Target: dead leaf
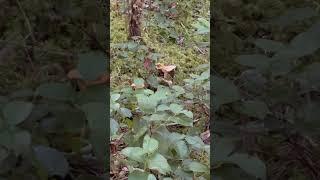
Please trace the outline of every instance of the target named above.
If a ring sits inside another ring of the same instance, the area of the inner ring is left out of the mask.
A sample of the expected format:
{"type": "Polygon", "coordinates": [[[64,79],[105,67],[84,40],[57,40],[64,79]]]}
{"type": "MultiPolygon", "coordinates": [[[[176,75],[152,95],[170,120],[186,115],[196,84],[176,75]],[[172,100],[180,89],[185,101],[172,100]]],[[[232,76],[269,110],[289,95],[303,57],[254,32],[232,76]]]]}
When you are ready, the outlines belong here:
{"type": "Polygon", "coordinates": [[[210,144],[210,130],[208,130],[200,134],[201,139],[206,143],[204,144],[210,144]]]}
{"type": "Polygon", "coordinates": [[[157,63],[156,66],[157,69],[162,71],[164,73],[170,72],[174,70],[176,67],[175,65],[166,65],[159,63],[157,63]]]}
{"type": "Polygon", "coordinates": [[[151,59],[147,58],[145,58],[144,63],[144,68],[148,70],[151,70],[151,66],[152,62],[151,59]]]}
{"type": "Polygon", "coordinates": [[[73,69],[69,71],[67,75],[68,78],[72,80],[77,79],[82,79],[82,77],[80,73],[77,69],[73,69]]]}

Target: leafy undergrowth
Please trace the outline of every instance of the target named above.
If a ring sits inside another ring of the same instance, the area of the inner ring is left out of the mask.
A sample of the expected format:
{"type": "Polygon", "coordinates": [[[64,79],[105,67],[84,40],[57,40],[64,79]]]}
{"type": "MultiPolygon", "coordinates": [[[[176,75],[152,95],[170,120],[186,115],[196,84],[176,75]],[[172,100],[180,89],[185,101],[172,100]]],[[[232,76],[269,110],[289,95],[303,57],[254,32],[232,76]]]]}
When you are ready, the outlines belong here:
{"type": "Polygon", "coordinates": [[[106,111],[106,82],[100,78],[104,77],[106,62],[105,56],[99,50],[104,52],[105,48],[101,49],[100,45],[104,43],[105,39],[100,30],[105,34],[101,13],[97,11],[97,6],[102,6],[94,1],[58,1],[18,0],[16,1],[0,1],[1,10],[0,15],[1,22],[0,27],[0,115],[0,179],[12,180],[19,179],[33,179],[37,180],[58,179],[70,179],[74,180],[89,179],[101,179],[104,175],[106,162],[102,163],[106,155],[106,111]]]}
{"type": "Polygon", "coordinates": [[[320,37],[319,4],[315,1],[306,2],[298,0],[294,1],[257,1],[247,3],[243,1],[233,2],[221,1],[215,5],[220,11],[215,11],[217,31],[211,35],[217,45],[214,50],[214,70],[218,73],[214,74],[212,88],[215,111],[213,129],[216,134],[213,149],[215,178],[230,179],[302,179],[320,179],[319,171],[320,165],[318,160],[319,154],[319,114],[320,110],[319,101],[320,88],[319,59],[320,37]]]}
{"type": "Polygon", "coordinates": [[[156,1],[148,7],[159,7],[159,11],[144,9],[142,41],[128,41],[127,36],[128,32],[125,11],[126,1],[112,1],[111,22],[111,67],[112,71],[111,78],[112,93],[111,98],[111,152],[110,171],[112,179],[127,179],[131,180],[138,179],[210,179],[210,165],[209,160],[210,154],[209,111],[209,66],[208,41],[209,25],[208,21],[209,15],[209,1],[201,2],[202,6],[198,6],[199,1],[191,1],[187,3],[182,1],[156,1]],[[168,12],[170,17],[165,16],[168,12]]]}

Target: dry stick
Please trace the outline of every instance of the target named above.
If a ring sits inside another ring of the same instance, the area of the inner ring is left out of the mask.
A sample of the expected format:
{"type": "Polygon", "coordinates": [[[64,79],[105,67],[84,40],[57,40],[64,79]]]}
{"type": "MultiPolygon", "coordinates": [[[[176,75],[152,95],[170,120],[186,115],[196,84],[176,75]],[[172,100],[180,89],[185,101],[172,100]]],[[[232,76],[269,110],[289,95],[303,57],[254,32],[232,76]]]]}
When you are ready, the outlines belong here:
{"type": "Polygon", "coordinates": [[[26,15],[26,14],[23,9],[21,5],[19,0],[16,0],[17,3],[21,12],[24,17],[25,20],[30,33],[32,39],[35,44],[36,40],[33,33],[30,22],[27,16],[26,15]]]}
{"type": "MultiPolygon", "coordinates": [[[[31,65],[32,71],[36,70],[34,69],[34,65],[32,60],[32,56],[31,58],[29,51],[33,51],[33,45],[35,44],[36,40],[33,33],[30,22],[26,14],[23,9],[19,0],[16,0],[17,3],[22,14],[24,18],[30,34],[28,36],[30,35],[32,39],[33,43],[31,44],[33,44],[29,50],[26,46],[24,49],[25,49],[25,54],[26,52],[27,58],[28,60],[31,65]]],[[[26,45],[25,41],[24,44],[26,45]]]]}

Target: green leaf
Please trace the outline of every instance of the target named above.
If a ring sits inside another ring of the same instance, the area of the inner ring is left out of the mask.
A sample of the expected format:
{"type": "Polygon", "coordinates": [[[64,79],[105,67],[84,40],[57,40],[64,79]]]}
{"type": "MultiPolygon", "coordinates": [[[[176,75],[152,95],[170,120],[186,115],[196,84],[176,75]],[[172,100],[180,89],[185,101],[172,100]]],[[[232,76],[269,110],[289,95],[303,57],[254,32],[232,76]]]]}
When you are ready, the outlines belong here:
{"type": "Polygon", "coordinates": [[[148,135],[145,135],[143,142],[143,150],[149,154],[152,154],[153,153],[158,149],[159,143],[156,139],[152,138],[147,134],[148,135]]]}
{"type": "Polygon", "coordinates": [[[14,128],[15,129],[9,130],[5,130],[0,133],[0,145],[1,145],[11,150],[13,150],[16,155],[19,155],[28,152],[31,142],[31,136],[29,132],[27,131],[14,128]]]}
{"type": "Polygon", "coordinates": [[[174,122],[176,124],[182,125],[185,126],[191,126],[192,128],[193,124],[193,119],[190,118],[183,114],[179,114],[181,115],[178,115],[170,117],[169,118],[168,120],[174,122]]]}
{"type": "Polygon", "coordinates": [[[145,83],[144,79],[140,78],[136,78],[135,80],[134,78],[134,84],[135,84],[137,88],[143,88],[144,87],[144,83],[145,83]]]}
{"type": "Polygon", "coordinates": [[[268,52],[276,52],[284,48],[284,45],[282,43],[271,40],[265,39],[256,39],[255,42],[254,42],[256,46],[268,52]]]}
{"type": "Polygon", "coordinates": [[[254,176],[255,177],[264,180],[266,179],[266,167],[263,161],[256,157],[250,156],[246,154],[234,154],[228,158],[227,161],[231,162],[238,165],[238,166],[249,174],[254,176]]]}
{"type": "MultiPolygon", "coordinates": [[[[143,94],[138,94],[136,95],[139,107],[141,110],[147,113],[153,113],[155,110],[158,102],[143,94]]],[[[153,96],[152,94],[151,96],[153,96]]]]}
{"type": "Polygon", "coordinates": [[[166,174],[170,172],[171,172],[171,168],[167,161],[167,159],[160,154],[158,153],[156,154],[155,154],[149,159],[148,164],[148,168],[152,170],[156,170],[160,173],[162,174],[166,174]]]}
{"type": "Polygon", "coordinates": [[[65,101],[72,100],[75,94],[74,90],[73,90],[71,85],[66,83],[45,83],[47,84],[42,84],[36,89],[36,93],[34,93],[38,96],[42,96],[42,97],[56,100],[60,100],[65,101]]]}
{"type": "Polygon", "coordinates": [[[247,101],[243,102],[241,107],[239,107],[239,111],[242,113],[247,115],[251,117],[255,117],[260,119],[264,119],[267,114],[268,112],[269,114],[269,110],[267,106],[264,102],[255,100],[251,100],[253,101],[247,101]]]}
{"type": "Polygon", "coordinates": [[[34,107],[32,103],[25,102],[21,101],[12,101],[4,106],[3,110],[2,110],[4,118],[5,118],[7,123],[10,125],[16,125],[22,122],[31,114],[33,107],[34,107]]]}
{"type": "Polygon", "coordinates": [[[155,176],[153,174],[149,174],[147,180],[157,180],[155,176]]]}
{"type": "Polygon", "coordinates": [[[170,107],[170,109],[174,114],[178,114],[182,112],[183,108],[183,106],[176,104],[170,104],[169,109],[170,107]]]}
{"type": "Polygon", "coordinates": [[[106,72],[107,67],[106,63],[108,58],[101,53],[91,52],[90,53],[82,54],[79,55],[79,62],[77,68],[82,76],[83,76],[85,80],[95,80],[99,77],[98,76],[106,72]]]}
{"type": "Polygon", "coordinates": [[[170,110],[170,108],[166,105],[162,104],[157,107],[157,111],[163,111],[170,110]]]}
{"type": "Polygon", "coordinates": [[[235,61],[242,65],[247,66],[249,67],[258,69],[258,70],[263,72],[268,68],[270,63],[272,59],[267,57],[267,56],[262,55],[258,54],[253,54],[251,55],[241,55],[236,58],[235,61]]]}
{"type": "Polygon", "coordinates": [[[128,147],[124,148],[121,152],[123,154],[127,157],[135,161],[140,162],[141,162],[141,163],[145,161],[145,156],[146,152],[142,148],[138,147],[128,147]]]}
{"type": "Polygon", "coordinates": [[[209,169],[208,167],[196,161],[189,160],[185,160],[184,162],[183,160],[183,164],[184,168],[188,171],[191,171],[199,173],[208,173],[209,169]]]}
{"type": "Polygon", "coordinates": [[[229,80],[216,77],[213,77],[213,81],[212,90],[215,95],[215,101],[213,101],[215,108],[217,108],[221,105],[226,104],[233,102],[234,102],[240,99],[240,95],[238,90],[236,86],[230,81],[229,80]]]}
{"type": "Polygon", "coordinates": [[[134,171],[129,173],[128,180],[149,180],[149,175],[151,175],[146,172],[143,172],[136,170],[134,171]]]}
{"type": "Polygon", "coordinates": [[[205,20],[207,19],[202,18],[198,18],[197,22],[192,25],[196,28],[197,28],[197,32],[195,33],[200,34],[206,34],[210,32],[210,25],[209,21],[205,20]]]}
{"type": "Polygon", "coordinates": [[[195,148],[196,149],[203,149],[205,145],[201,138],[198,136],[186,136],[185,141],[186,139],[187,143],[191,145],[191,147],[195,148]]]}
{"type": "Polygon", "coordinates": [[[303,7],[305,8],[298,8],[290,9],[285,13],[281,16],[273,19],[272,18],[271,23],[275,24],[281,27],[284,27],[292,24],[298,21],[313,17],[313,16],[317,16],[318,13],[313,8],[307,7],[303,7]]]}
{"type": "Polygon", "coordinates": [[[191,118],[193,118],[193,113],[192,112],[187,110],[184,110],[180,112],[184,114],[188,117],[191,118]]]}
{"type": "Polygon", "coordinates": [[[181,159],[188,157],[188,152],[189,154],[188,148],[185,142],[186,141],[181,140],[179,141],[178,141],[174,144],[174,148],[178,155],[181,159]]]}
{"type": "Polygon", "coordinates": [[[95,153],[96,153],[97,157],[98,157],[106,163],[107,157],[106,151],[107,147],[106,138],[108,136],[107,129],[107,120],[106,113],[108,109],[107,108],[105,103],[104,103],[93,102],[82,105],[81,108],[85,113],[87,118],[90,130],[90,140],[93,145],[95,153]]]}
{"type": "Polygon", "coordinates": [[[114,103],[115,102],[120,98],[120,94],[113,94],[111,95],[111,99],[114,103]]]}
{"type": "Polygon", "coordinates": [[[185,93],[185,90],[180,86],[175,85],[171,87],[173,88],[172,89],[176,90],[175,91],[175,93],[177,97],[180,96],[180,95],[185,93]]]}
{"type": "Polygon", "coordinates": [[[56,175],[64,178],[67,174],[69,171],[69,164],[62,152],[60,152],[55,149],[49,147],[41,146],[36,146],[33,148],[35,156],[37,160],[47,171],[50,176],[52,176],[56,175]]]}
{"type": "Polygon", "coordinates": [[[95,85],[97,86],[93,86],[77,93],[77,97],[76,102],[78,104],[84,104],[90,102],[97,102],[106,103],[107,101],[107,97],[109,96],[107,93],[106,88],[108,88],[104,85],[95,85]]]}
{"type": "Polygon", "coordinates": [[[120,108],[120,111],[123,116],[129,118],[133,117],[132,116],[131,110],[130,110],[126,108],[120,108]]]}
{"type": "Polygon", "coordinates": [[[290,48],[292,48],[295,53],[298,56],[296,57],[301,57],[307,55],[313,54],[314,52],[320,48],[320,41],[319,43],[320,35],[319,31],[320,27],[320,21],[313,25],[305,32],[301,33],[295,37],[294,38],[290,43],[290,48]]]}
{"type": "Polygon", "coordinates": [[[117,121],[112,118],[110,120],[110,132],[111,136],[116,135],[116,133],[117,133],[120,126],[119,125],[117,121]]]}

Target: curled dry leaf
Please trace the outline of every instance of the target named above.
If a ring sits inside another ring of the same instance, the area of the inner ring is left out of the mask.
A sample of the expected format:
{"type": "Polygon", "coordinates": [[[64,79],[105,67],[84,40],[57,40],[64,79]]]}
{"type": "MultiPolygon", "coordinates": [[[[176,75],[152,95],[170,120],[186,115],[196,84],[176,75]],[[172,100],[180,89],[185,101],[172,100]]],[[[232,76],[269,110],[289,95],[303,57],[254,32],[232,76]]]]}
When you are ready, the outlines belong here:
{"type": "Polygon", "coordinates": [[[82,77],[80,73],[77,69],[73,69],[69,71],[67,75],[67,77],[71,80],[77,80],[82,79],[82,77]]]}
{"type": "Polygon", "coordinates": [[[202,140],[203,140],[205,144],[210,144],[210,130],[208,130],[202,133],[201,134],[200,136],[202,140]]]}
{"type": "Polygon", "coordinates": [[[159,63],[157,63],[156,66],[157,69],[162,71],[163,73],[167,73],[172,71],[177,67],[174,65],[166,65],[159,63]]]}

